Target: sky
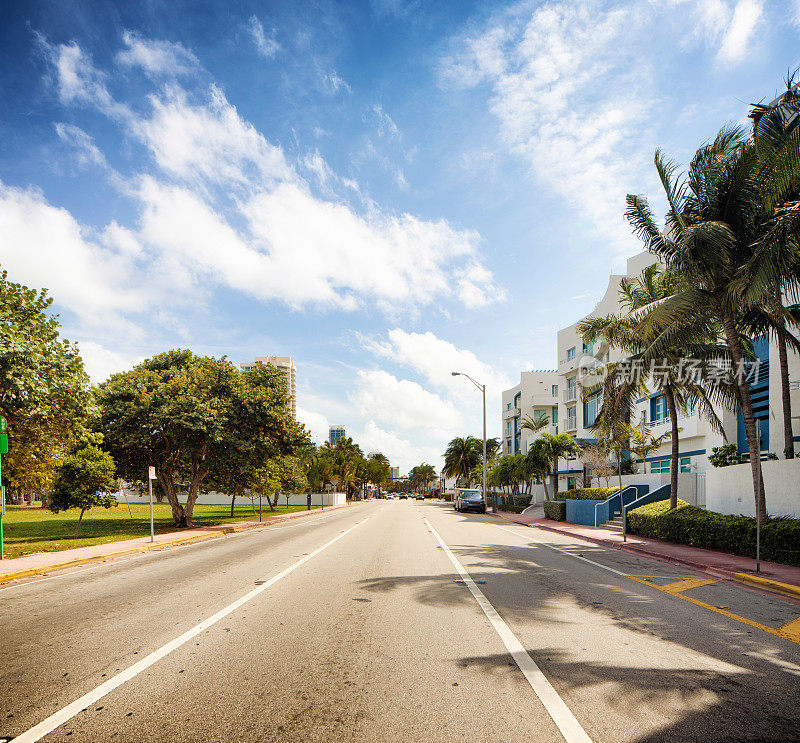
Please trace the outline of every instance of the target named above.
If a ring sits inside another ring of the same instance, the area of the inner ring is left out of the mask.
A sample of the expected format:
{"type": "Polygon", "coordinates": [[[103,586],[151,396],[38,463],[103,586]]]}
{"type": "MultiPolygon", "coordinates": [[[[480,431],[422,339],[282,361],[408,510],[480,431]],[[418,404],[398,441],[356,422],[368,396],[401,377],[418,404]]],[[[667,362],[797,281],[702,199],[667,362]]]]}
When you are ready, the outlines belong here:
{"type": "Polygon", "coordinates": [[[293,356],[298,371],[298,416],[318,443],[326,440],[329,424],[342,424],[366,452],[381,450],[404,472],[423,461],[438,466],[450,438],[481,433],[481,394],[458,370],[486,384],[489,436],[500,433],[500,392],[518,383],[520,371],[556,367],[555,332],[591,311],[606,289],[609,275],[642,249],[623,218],[626,193],[647,193],[658,214],[664,210],[652,162],[656,147],[682,165],[726,123],[746,125],[749,103],[772,100],[800,61],[800,1],[718,0],[640,0],[500,3],[463,0],[373,0],[369,2],[218,2],[34,0],[4,3],[0,23],[0,263],[13,281],[49,291],[66,337],[77,342],[94,383],[171,347],[241,362],[268,355],[293,356]]]}

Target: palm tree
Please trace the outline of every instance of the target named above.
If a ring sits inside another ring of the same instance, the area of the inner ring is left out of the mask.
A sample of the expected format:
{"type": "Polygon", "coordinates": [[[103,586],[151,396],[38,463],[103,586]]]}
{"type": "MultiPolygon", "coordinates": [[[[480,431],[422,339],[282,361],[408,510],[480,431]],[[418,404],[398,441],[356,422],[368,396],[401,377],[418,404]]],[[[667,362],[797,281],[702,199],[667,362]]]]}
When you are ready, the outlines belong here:
{"type": "MultiPolygon", "coordinates": [[[[558,493],[558,458],[567,458],[578,455],[580,451],[580,445],[573,437],[566,433],[556,434],[550,434],[544,433],[534,443],[539,445],[551,464],[550,474],[552,479],[553,497],[558,493]]],[[[545,496],[549,499],[546,488],[545,489],[545,496]]]]}
{"type": "Polygon", "coordinates": [[[683,277],[681,287],[649,313],[649,321],[658,331],[649,352],[654,357],[683,342],[687,330],[702,322],[719,327],[730,352],[748,444],[756,510],[759,519],[767,518],[755,415],[746,374],[749,353],[740,336],[743,312],[759,303],[786,275],[785,255],[773,249],[780,235],[797,250],[797,224],[800,219],[797,207],[784,213],[776,207],[787,202],[797,188],[800,172],[800,130],[795,129],[778,148],[757,147],[740,128],[723,128],[714,141],[698,150],[691,163],[686,181],[676,178],[676,167],[657,152],[654,161],[667,197],[668,209],[665,231],[659,230],[645,197],[628,194],[626,216],[648,249],[683,277]]]}
{"type": "Polygon", "coordinates": [[[458,485],[463,482],[468,482],[472,468],[482,461],[483,441],[471,436],[463,438],[457,437],[450,441],[444,455],[444,466],[442,470],[442,474],[449,477],[455,477],[458,485]]]}
{"type": "MultiPolygon", "coordinates": [[[[695,404],[716,430],[724,435],[722,425],[713,409],[711,386],[705,379],[711,376],[710,366],[716,361],[727,356],[726,349],[716,342],[717,327],[699,321],[694,325],[687,323],[682,336],[674,339],[671,346],[659,345],[660,358],[653,357],[649,351],[662,332],[660,326],[649,321],[650,315],[665,300],[683,288],[681,276],[672,271],[665,271],[657,264],[651,264],[634,280],[623,279],[620,288],[621,304],[626,314],[622,316],[611,315],[584,320],[577,327],[586,343],[600,339],[627,354],[623,362],[610,365],[603,384],[604,402],[593,428],[602,434],[610,448],[614,449],[619,463],[625,450],[631,448],[630,439],[637,439],[637,432],[629,423],[634,401],[640,395],[647,396],[653,387],[664,395],[671,425],[671,433],[662,438],[671,437],[670,499],[671,507],[677,507],[678,489],[679,445],[678,411],[686,415],[695,404]],[[624,367],[643,372],[640,376],[619,374],[624,367]],[[686,358],[699,362],[687,377],[686,358]]],[[[719,384],[712,393],[717,401],[725,401],[725,387],[719,384]]]]}
{"type": "Polygon", "coordinates": [[[524,416],[521,423],[521,430],[529,430],[535,434],[550,425],[550,419],[548,415],[540,411],[539,415],[529,416],[524,416]]]}

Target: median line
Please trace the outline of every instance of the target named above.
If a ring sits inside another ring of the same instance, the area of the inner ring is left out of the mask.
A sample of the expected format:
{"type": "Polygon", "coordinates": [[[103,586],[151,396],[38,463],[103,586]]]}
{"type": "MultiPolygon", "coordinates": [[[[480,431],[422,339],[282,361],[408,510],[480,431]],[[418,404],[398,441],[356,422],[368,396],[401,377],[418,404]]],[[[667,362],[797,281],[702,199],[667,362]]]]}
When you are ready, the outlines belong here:
{"type": "Polygon", "coordinates": [[[262,584],[207,619],[196,625],[178,637],[154,651],[139,661],[65,707],[50,716],[27,731],[13,738],[16,743],[35,743],[94,703],[139,674],[265,591],[337,542],[366,521],[367,517],[355,524],[262,584]]]}
{"type": "Polygon", "coordinates": [[[467,571],[426,517],[425,522],[493,627],[549,715],[558,728],[567,743],[592,743],[591,739],[519,640],[473,580],[467,571]]]}

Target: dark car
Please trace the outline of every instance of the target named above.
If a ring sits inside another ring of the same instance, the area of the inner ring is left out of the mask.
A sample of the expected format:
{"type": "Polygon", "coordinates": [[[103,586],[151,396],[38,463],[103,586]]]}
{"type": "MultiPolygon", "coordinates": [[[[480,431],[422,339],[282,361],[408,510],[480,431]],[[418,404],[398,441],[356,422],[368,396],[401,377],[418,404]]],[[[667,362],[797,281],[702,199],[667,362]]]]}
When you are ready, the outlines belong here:
{"type": "Polygon", "coordinates": [[[406,499],[408,498],[407,494],[403,493],[402,493],[400,494],[399,495],[399,499],[406,499]]]}
{"type": "Polygon", "coordinates": [[[414,499],[419,500],[424,500],[425,498],[424,494],[419,493],[414,495],[414,499]]]}
{"type": "Polygon", "coordinates": [[[482,495],[479,490],[472,490],[462,489],[457,492],[456,499],[456,510],[462,512],[473,511],[481,513],[486,513],[486,506],[482,495]]]}

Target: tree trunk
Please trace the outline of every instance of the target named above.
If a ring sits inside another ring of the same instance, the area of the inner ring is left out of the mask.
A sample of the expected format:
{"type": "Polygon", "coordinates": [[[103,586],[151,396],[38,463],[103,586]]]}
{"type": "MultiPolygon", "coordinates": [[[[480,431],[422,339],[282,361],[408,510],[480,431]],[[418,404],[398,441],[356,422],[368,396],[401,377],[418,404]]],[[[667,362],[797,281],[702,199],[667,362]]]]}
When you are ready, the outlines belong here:
{"type": "Polygon", "coordinates": [[[173,526],[177,527],[185,524],[184,518],[184,510],[178,500],[177,494],[173,477],[171,470],[163,469],[157,465],[156,470],[157,479],[163,490],[171,507],[173,522],[173,526]]]}
{"type": "Polygon", "coordinates": [[[74,536],[76,540],[78,538],[79,530],[80,525],[85,511],[82,507],[79,517],[78,521],[76,525],[75,534],[74,536]]]}
{"type": "Polygon", "coordinates": [[[557,475],[558,467],[558,457],[555,455],[553,463],[552,481],[553,495],[554,499],[558,491],[558,473],[557,475]]]}
{"type": "Polygon", "coordinates": [[[781,319],[779,330],[777,336],[777,341],[779,358],[782,402],[784,437],[784,456],[788,459],[794,458],[794,445],[792,425],[790,390],[787,351],[785,335],[786,331],[785,322],[781,319]]]}
{"type": "Polygon", "coordinates": [[[736,375],[742,409],[742,413],[748,444],[756,512],[762,523],[766,521],[767,515],[759,449],[756,428],[756,421],[748,384],[743,374],[737,372],[743,369],[743,355],[736,330],[733,318],[729,312],[722,310],[721,315],[727,343],[731,352],[736,375]]]}
{"type": "Polygon", "coordinates": [[[679,434],[676,408],[673,391],[669,384],[665,384],[664,388],[664,392],[671,421],[671,437],[672,435],[671,450],[670,483],[670,509],[677,508],[678,490],[679,448],[679,434]]]}

